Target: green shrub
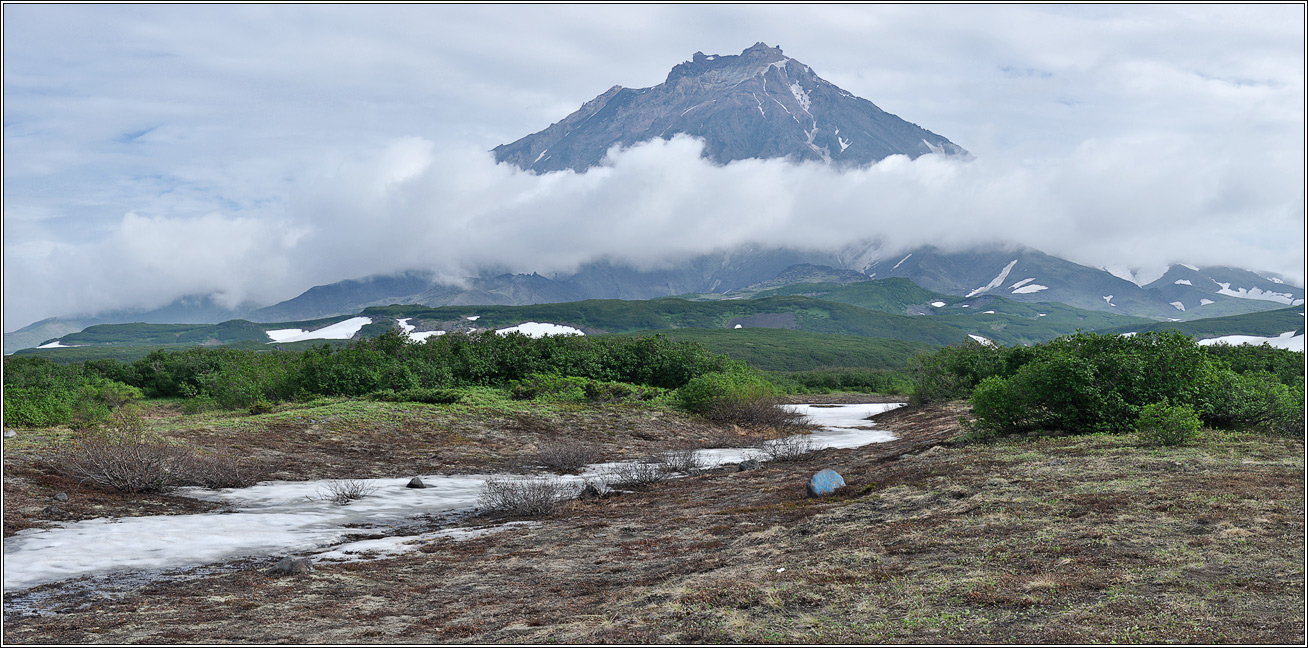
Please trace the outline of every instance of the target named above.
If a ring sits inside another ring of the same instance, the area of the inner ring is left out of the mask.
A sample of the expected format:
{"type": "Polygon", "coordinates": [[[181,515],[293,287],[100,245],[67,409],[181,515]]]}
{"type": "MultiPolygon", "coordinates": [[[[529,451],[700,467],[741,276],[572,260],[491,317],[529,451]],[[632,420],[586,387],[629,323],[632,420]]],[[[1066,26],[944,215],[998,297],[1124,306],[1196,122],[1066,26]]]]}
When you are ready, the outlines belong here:
{"type": "Polygon", "coordinates": [[[412,388],[398,391],[390,390],[381,390],[368,395],[369,399],[387,402],[417,402],[431,404],[451,404],[461,402],[464,396],[464,392],[456,389],[432,388],[412,388]]]}
{"type": "Polygon", "coordinates": [[[1158,402],[1143,407],[1136,423],[1136,430],[1142,442],[1151,445],[1174,446],[1183,444],[1197,436],[1201,428],[1201,422],[1196,412],[1190,407],[1183,405],[1171,405],[1165,402],[1158,402]]]}
{"type": "Polygon", "coordinates": [[[580,400],[585,397],[586,379],[572,376],[565,376],[555,373],[543,374],[537,373],[512,382],[510,386],[510,392],[513,399],[520,400],[528,400],[537,398],[541,396],[548,396],[560,400],[580,400]]]}
{"type": "Polygon", "coordinates": [[[8,427],[49,427],[69,422],[72,415],[72,393],[67,391],[46,391],[34,388],[20,387],[5,387],[4,394],[3,424],[8,427]]]}
{"type": "Polygon", "coordinates": [[[1126,433],[1134,428],[1142,406],[1163,401],[1184,405],[1198,411],[1210,412],[1215,409],[1206,403],[1212,398],[1222,371],[1193,340],[1177,332],[1143,334],[1131,337],[1081,333],[1060,338],[1024,351],[1005,354],[1000,373],[973,392],[973,408],[979,433],[990,434],[1033,429],[1059,429],[1073,433],[1111,432],[1126,433]]]}
{"type": "Polygon", "coordinates": [[[693,379],[678,389],[676,395],[678,403],[685,410],[699,414],[707,414],[727,403],[755,401],[766,401],[770,405],[777,395],[776,387],[764,378],[742,366],[738,366],[727,372],[711,372],[693,379]]]}
{"type": "Polygon", "coordinates": [[[932,352],[919,354],[910,359],[909,366],[913,401],[917,403],[928,403],[967,397],[976,386],[987,377],[1003,374],[1005,369],[1005,352],[999,347],[981,344],[970,339],[962,344],[945,347],[932,352]]]}
{"type": "Polygon", "coordinates": [[[777,389],[773,384],[746,366],[734,365],[730,370],[723,372],[711,372],[693,379],[677,390],[675,398],[677,406],[713,421],[750,427],[793,428],[802,425],[803,417],[787,411],[776,405],[777,389]]]}
{"type": "Polygon", "coordinates": [[[80,388],[74,396],[72,412],[70,423],[74,429],[85,430],[106,423],[114,413],[144,398],[141,390],[135,387],[116,382],[101,379],[80,388]]]}

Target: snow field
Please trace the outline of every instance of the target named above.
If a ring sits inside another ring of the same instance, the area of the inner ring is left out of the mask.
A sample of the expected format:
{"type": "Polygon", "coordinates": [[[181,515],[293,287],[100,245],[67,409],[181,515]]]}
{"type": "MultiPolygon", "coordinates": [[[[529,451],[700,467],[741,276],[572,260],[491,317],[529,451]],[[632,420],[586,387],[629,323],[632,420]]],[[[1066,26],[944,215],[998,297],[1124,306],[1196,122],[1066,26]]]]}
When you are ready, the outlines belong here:
{"type": "Polygon", "coordinates": [[[345,340],[353,338],[362,327],[373,322],[369,317],[355,317],[317,330],[309,331],[302,329],[285,329],[265,331],[274,343],[294,342],[317,339],[338,339],[345,340]]]}

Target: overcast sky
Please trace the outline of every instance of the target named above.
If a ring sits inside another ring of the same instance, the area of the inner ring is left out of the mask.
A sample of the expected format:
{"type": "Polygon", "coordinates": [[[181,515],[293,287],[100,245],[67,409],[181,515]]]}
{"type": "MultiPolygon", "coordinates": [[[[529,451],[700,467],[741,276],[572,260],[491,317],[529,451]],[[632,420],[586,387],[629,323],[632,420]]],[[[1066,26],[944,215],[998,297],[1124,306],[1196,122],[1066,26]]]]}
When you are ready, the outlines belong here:
{"type": "Polygon", "coordinates": [[[1302,286],[1304,268],[1304,5],[693,6],[6,5],[4,10],[4,331],[42,318],[124,307],[157,307],[185,294],[214,294],[226,303],[275,303],[320,284],[413,267],[454,278],[482,268],[563,273],[602,254],[650,267],[675,257],[745,243],[829,247],[878,240],[889,247],[1011,239],[1088,265],[1149,270],[1172,262],[1277,271],[1302,286]],[[652,87],[695,52],[736,54],[757,42],[777,46],[827,80],[970,150],[973,161],[892,158],[867,169],[838,173],[819,165],[748,161],[717,168],[699,160],[697,142],[679,139],[620,151],[604,169],[535,176],[495,164],[487,150],[545,128],[613,85],[652,87]]]}

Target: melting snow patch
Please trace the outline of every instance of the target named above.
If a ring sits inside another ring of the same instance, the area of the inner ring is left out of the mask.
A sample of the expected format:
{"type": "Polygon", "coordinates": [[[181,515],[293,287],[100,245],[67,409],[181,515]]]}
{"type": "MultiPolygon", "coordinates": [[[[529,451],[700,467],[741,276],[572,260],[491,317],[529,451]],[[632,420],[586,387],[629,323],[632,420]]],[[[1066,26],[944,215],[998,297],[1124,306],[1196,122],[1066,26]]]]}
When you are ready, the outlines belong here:
{"type": "Polygon", "coordinates": [[[1106,301],[1107,305],[1112,306],[1116,306],[1112,302],[1113,295],[1107,295],[1101,297],[1106,301]]]}
{"type": "Polygon", "coordinates": [[[995,311],[991,310],[986,310],[988,311],[983,311],[983,314],[995,314],[995,311]]]}
{"type": "Polygon", "coordinates": [[[1028,294],[1038,292],[1047,289],[1047,286],[1036,284],[1030,284],[1013,290],[1011,294],[1028,294]]]}
{"type": "Polygon", "coordinates": [[[73,348],[78,345],[63,345],[60,341],[56,340],[54,341],[37,347],[35,348],[42,349],[67,348],[73,348]]]}
{"type": "Polygon", "coordinates": [[[465,319],[468,321],[476,321],[480,318],[479,314],[478,316],[467,316],[465,319]]]}
{"type": "Polygon", "coordinates": [[[1205,298],[1201,298],[1200,303],[1201,306],[1216,303],[1214,302],[1216,301],[1205,298]]]}
{"type": "Polygon", "coordinates": [[[1027,278],[1010,285],[1010,288],[1014,289],[1019,288],[1028,283],[1034,281],[1034,278],[1027,278]]]}
{"type": "Polygon", "coordinates": [[[983,345],[988,346],[995,346],[995,343],[991,340],[983,336],[972,334],[968,334],[970,338],[983,345]]]}
{"type": "Polygon", "coordinates": [[[585,335],[582,331],[571,327],[548,323],[527,322],[516,326],[497,330],[498,334],[505,334],[513,332],[519,332],[529,337],[536,338],[548,335],[585,335]]]}
{"type": "Polygon", "coordinates": [[[435,336],[444,335],[445,331],[441,330],[417,332],[414,331],[416,327],[407,323],[412,318],[402,318],[396,320],[398,325],[402,328],[411,341],[422,342],[431,337],[435,336]]]}
{"type": "Polygon", "coordinates": [[[912,253],[911,253],[907,255],[892,267],[892,270],[896,269],[903,263],[909,259],[912,255],[912,253]]]}
{"type": "Polygon", "coordinates": [[[1173,282],[1176,285],[1186,285],[1191,286],[1193,285],[1191,281],[1187,279],[1179,279],[1173,282]]]}
{"type": "Polygon", "coordinates": [[[353,338],[363,326],[370,324],[372,320],[367,317],[356,317],[312,331],[306,331],[302,329],[286,329],[265,331],[274,343],[291,342],[318,339],[334,339],[347,340],[353,338]]]}
{"type": "Polygon", "coordinates": [[[1199,268],[1191,265],[1185,264],[1178,264],[1181,265],[1181,266],[1197,272],[1199,271],[1199,268]]]}
{"type": "Polygon", "coordinates": [[[1256,287],[1247,289],[1243,288],[1232,290],[1229,283],[1215,282],[1222,287],[1218,292],[1218,294],[1239,298],[1272,301],[1292,306],[1304,303],[1302,299],[1295,299],[1291,293],[1281,293],[1269,291],[1264,291],[1256,287]]]}
{"type": "Polygon", "coordinates": [[[732,328],[736,329],[740,329],[744,327],[740,324],[737,324],[732,328]]]}
{"type": "Polygon", "coordinates": [[[789,89],[802,109],[806,112],[808,112],[811,106],[811,101],[808,94],[798,82],[790,84],[789,89]]]}
{"type": "Polygon", "coordinates": [[[1177,309],[1181,311],[1185,311],[1185,308],[1182,302],[1178,301],[1174,301],[1169,303],[1177,309]]]}
{"type": "Polygon", "coordinates": [[[930,305],[936,308],[940,308],[946,306],[946,303],[942,301],[934,301],[936,302],[931,302],[930,305]]]}
{"type": "Polygon", "coordinates": [[[999,275],[985,286],[974,290],[965,296],[969,298],[997,287],[1001,285],[1006,279],[1008,275],[1019,260],[1013,260],[1003,269],[999,275]]]}
{"type": "Polygon", "coordinates": [[[1236,335],[1207,339],[1199,341],[1199,345],[1206,346],[1221,343],[1236,345],[1243,344],[1258,345],[1267,344],[1275,348],[1286,349],[1294,351],[1305,351],[1305,341],[1304,334],[1295,335],[1295,331],[1288,331],[1276,337],[1244,336],[1236,335]]]}

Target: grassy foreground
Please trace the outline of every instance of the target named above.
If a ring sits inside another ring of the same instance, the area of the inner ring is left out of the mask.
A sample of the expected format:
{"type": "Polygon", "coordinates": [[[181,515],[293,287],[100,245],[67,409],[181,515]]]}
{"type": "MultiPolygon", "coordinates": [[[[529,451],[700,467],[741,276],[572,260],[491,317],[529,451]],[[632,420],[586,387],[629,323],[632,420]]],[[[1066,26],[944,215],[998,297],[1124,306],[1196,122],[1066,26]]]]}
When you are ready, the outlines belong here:
{"type": "MultiPolygon", "coordinates": [[[[952,443],[967,405],[952,403],[892,411],[878,420],[901,439],[853,450],[828,451],[807,464],[771,464],[749,472],[719,471],[663,483],[628,495],[575,502],[562,513],[533,525],[462,541],[435,540],[400,558],[321,565],[305,576],[279,577],[265,573],[276,557],[249,560],[147,584],[110,596],[59,584],[36,588],[42,616],[13,612],[7,595],[4,643],[341,642],[930,643],[1301,643],[1304,639],[1304,441],[1207,430],[1195,443],[1173,448],[1142,447],[1130,436],[1005,437],[981,443],[952,443]],[[841,473],[850,486],[832,498],[806,499],[803,480],[828,466],[841,473]]],[[[280,479],[393,475],[497,467],[543,441],[564,436],[594,441],[612,460],[734,432],[651,405],[509,405],[489,398],[486,403],[440,406],[324,400],[257,416],[187,416],[161,405],[151,410],[151,423],[168,436],[213,448],[232,447],[266,460],[280,479]]],[[[39,452],[59,431],[26,431],[5,443],[6,536],[17,526],[42,526],[39,510],[56,490],[68,490],[63,518],[189,512],[184,501],[86,493],[43,472],[39,452]]]]}

